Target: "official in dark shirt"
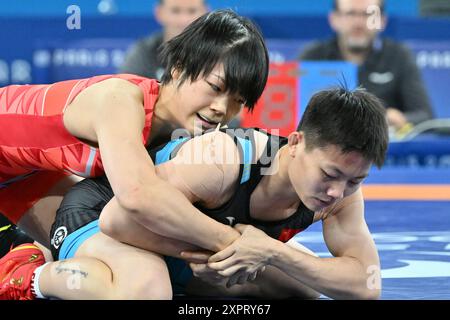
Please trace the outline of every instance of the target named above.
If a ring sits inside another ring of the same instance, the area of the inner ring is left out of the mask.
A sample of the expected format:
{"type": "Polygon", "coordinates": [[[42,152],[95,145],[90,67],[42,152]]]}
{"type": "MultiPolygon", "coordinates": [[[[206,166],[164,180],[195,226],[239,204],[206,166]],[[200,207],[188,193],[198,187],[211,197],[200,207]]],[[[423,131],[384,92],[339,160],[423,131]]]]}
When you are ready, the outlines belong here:
{"type": "Polygon", "coordinates": [[[123,64],[120,69],[120,73],[130,73],[154,79],[160,80],[164,70],[162,65],[158,57],[158,49],[162,43],[169,40],[182,32],[187,25],[208,11],[206,0],[160,0],[154,10],[154,14],[155,18],[162,27],[162,30],[154,33],[148,37],[140,40],[133,45],[129,50],[123,64]]]}
{"type": "Polygon", "coordinates": [[[419,71],[412,55],[406,47],[388,39],[381,39],[378,35],[384,28],[386,24],[386,17],[384,13],[384,0],[334,0],[334,9],[329,15],[329,22],[331,27],[336,33],[336,37],[329,40],[312,44],[299,56],[300,60],[344,60],[358,64],[358,75],[360,84],[384,101],[387,110],[386,116],[389,124],[400,134],[405,133],[410,130],[412,126],[433,117],[431,106],[419,71]]]}

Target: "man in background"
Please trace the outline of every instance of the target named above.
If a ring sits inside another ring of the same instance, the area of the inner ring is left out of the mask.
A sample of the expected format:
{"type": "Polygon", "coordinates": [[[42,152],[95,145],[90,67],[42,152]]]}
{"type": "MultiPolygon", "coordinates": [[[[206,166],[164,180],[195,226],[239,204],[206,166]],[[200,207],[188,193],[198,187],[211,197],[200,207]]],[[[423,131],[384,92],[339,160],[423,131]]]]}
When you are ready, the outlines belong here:
{"type": "Polygon", "coordinates": [[[358,74],[359,84],[380,98],[384,103],[387,110],[386,117],[390,126],[398,136],[405,134],[415,125],[433,117],[429,100],[422,81],[420,73],[410,52],[407,48],[391,40],[379,37],[379,33],[385,28],[387,22],[383,0],[334,0],[334,7],[328,18],[330,25],[337,35],[329,40],[313,44],[300,55],[300,60],[342,60],[352,62],[358,66],[358,74]]]}
{"type": "Polygon", "coordinates": [[[154,16],[163,29],[154,33],[148,37],[140,40],[131,47],[120,70],[120,73],[130,73],[150,78],[159,80],[163,73],[164,69],[158,56],[158,49],[161,44],[171,39],[182,32],[190,23],[208,11],[206,0],[159,0],[154,9],[154,16]]]}

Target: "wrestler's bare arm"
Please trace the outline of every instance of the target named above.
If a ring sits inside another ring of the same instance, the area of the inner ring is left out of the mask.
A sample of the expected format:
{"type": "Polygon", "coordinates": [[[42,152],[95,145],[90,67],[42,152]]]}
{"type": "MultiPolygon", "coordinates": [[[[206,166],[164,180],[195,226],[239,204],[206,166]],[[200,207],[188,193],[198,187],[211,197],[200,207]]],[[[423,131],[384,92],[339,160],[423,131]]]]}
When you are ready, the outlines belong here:
{"type": "Polygon", "coordinates": [[[310,287],[328,296],[335,298],[358,298],[369,299],[379,297],[381,289],[380,264],[376,248],[364,218],[364,204],[361,190],[360,189],[349,197],[345,198],[323,217],[323,231],[326,244],[334,258],[317,258],[292,249],[285,245],[281,245],[281,253],[273,260],[276,267],[310,287]]]}
{"type": "Polygon", "coordinates": [[[104,211],[120,209],[126,211],[133,219],[148,229],[161,235],[191,242],[196,245],[212,250],[218,250],[224,247],[240,235],[230,227],[219,223],[202,215],[182,193],[157,175],[152,161],[142,143],[142,132],[145,121],[143,105],[143,98],[139,88],[127,81],[119,79],[109,79],[93,85],[82,91],[74,100],[68,108],[64,117],[64,121],[68,130],[77,137],[88,140],[99,145],[105,171],[116,196],[111,201],[111,205],[106,206],[104,211]]]}
{"type": "MultiPolygon", "coordinates": [[[[232,139],[226,134],[219,132],[214,132],[203,135],[190,140],[184,144],[175,157],[171,160],[156,166],[156,172],[161,179],[163,179],[183,193],[186,198],[192,203],[201,203],[204,207],[215,208],[226,202],[233,194],[239,174],[239,153],[232,139]]],[[[144,228],[131,221],[128,215],[124,214],[119,210],[103,211],[100,219],[100,224],[105,232],[123,242],[148,250],[167,255],[179,257],[180,251],[206,249],[195,246],[192,242],[179,240],[161,236],[144,228]]],[[[212,219],[201,213],[207,221],[212,219]]],[[[180,208],[180,213],[182,216],[184,208],[180,208]]],[[[110,202],[107,206],[116,205],[110,202]]]]}

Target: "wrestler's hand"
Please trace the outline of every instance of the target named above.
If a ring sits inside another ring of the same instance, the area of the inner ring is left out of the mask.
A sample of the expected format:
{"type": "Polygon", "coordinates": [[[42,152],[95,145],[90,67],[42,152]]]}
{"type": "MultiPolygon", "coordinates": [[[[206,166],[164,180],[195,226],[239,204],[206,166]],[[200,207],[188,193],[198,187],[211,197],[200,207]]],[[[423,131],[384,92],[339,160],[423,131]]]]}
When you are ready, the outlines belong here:
{"type": "Polygon", "coordinates": [[[226,286],[231,286],[237,283],[242,284],[247,281],[254,280],[258,272],[262,272],[266,265],[268,265],[272,254],[268,247],[272,241],[276,241],[268,236],[262,231],[250,225],[245,225],[239,224],[234,227],[241,233],[241,237],[239,238],[226,248],[210,257],[208,261],[208,266],[212,269],[217,270],[220,275],[230,278],[226,286]]]}
{"type": "Polygon", "coordinates": [[[228,280],[229,279],[219,274],[217,271],[210,268],[208,266],[206,263],[190,263],[189,265],[193,272],[194,276],[199,278],[203,281],[205,282],[216,286],[217,285],[222,286],[226,284],[228,280]]]}
{"type": "Polygon", "coordinates": [[[255,280],[257,276],[260,272],[264,271],[265,267],[260,271],[256,272],[253,274],[249,275],[243,272],[238,272],[228,278],[223,276],[216,270],[209,268],[207,264],[202,264],[190,263],[189,265],[193,272],[194,276],[199,278],[205,282],[215,286],[223,286],[230,287],[236,284],[245,284],[246,282],[255,280]]]}
{"type": "Polygon", "coordinates": [[[206,264],[211,256],[215,253],[214,252],[206,250],[200,250],[198,251],[181,251],[180,255],[182,259],[189,263],[200,264],[206,264]]]}

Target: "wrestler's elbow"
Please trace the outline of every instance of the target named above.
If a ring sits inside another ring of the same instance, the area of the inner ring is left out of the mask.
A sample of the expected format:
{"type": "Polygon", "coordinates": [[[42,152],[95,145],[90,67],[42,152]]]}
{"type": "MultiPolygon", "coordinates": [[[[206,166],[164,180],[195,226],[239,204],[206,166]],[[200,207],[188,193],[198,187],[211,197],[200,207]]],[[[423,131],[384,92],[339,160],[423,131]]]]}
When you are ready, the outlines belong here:
{"type": "Polygon", "coordinates": [[[355,299],[366,300],[375,300],[380,299],[381,293],[381,282],[379,281],[374,282],[374,281],[370,279],[366,279],[360,282],[362,283],[356,288],[354,290],[353,294],[352,294],[355,299]]]}
{"type": "Polygon", "coordinates": [[[351,300],[352,299],[363,300],[376,300],[380,299],[381,294],[381,290],[377,289],[360,288],[362,289],[360,290],[355,290],[357,291],[350,295],[351,300]]]}
{"type": "Polygon", "coordinates": [[[376,300],[380,298],[381,294],[381,290],[377,289],[369,289],[365,287],[357,285],[359,286],[353,286],[352,288],[348,287],[338,293],[332,294],[327,294],[330,298],[340,300],[376,300]]]}
{"type": "Polygon", "coordinates": [[[380,299],[381,295],[381,290],[379,289],[372,289],[371,291],[370,289],[366,296],[366,300],[376,300],[380,299]]]}
{"type": "Polygon", "coordinates": [[[382,290],[382,282],[381,269],[379,261],[374,262],[376,263],[370,264],[362,264],[366,266],[361,286],[363,294],[363,299],[370,300],[375,300],[380,299],[382,290]]]}
{"type": "Polygon", "coordinates": [[[116,193],[115,195],[117,202],[121,209],[131,214],[141,212],[142,210],[143,203],[142,199],[144,196],[140,186],[136,186],[138,187],[133,187],[123,191],[124,192],[116,193]]]}
{"type": "Polygon", "coordinates": [[[337,299],[366,300],[375,300],[380,299],[382,283],[381,278],[380,269],[379,265],[373,265],[368,268],[366,273],[361,267],[360,272],[354,272],[354,271],[342,274],[343,276],[342,280],[339,286],[342,290],[335,296],[331,295],[330,297],[337,299]]]}

